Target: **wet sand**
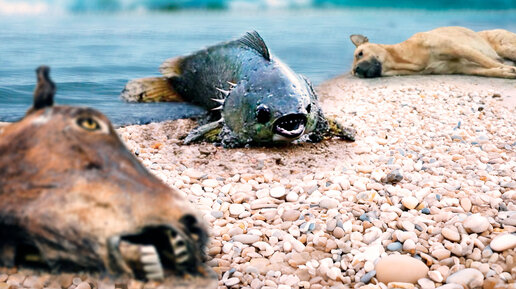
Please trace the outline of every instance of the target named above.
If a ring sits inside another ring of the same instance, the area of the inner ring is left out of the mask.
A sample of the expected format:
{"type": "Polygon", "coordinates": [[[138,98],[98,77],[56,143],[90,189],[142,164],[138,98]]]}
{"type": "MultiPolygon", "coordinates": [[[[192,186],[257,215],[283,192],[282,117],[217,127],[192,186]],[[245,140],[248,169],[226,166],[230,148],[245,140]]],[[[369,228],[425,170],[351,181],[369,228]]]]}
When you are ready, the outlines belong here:
{"type": "MultiPolygon", "coordinates": [[[[516,215],[516,81],[464,76],[419,76],[360,79],[346,75],[324,82],[317,90],[326,114],[357,130],[356,142],[329,140],[316,144],[304,143],[272,148],[225,149],[207,143],[185,146],[179,139],[196,125],[191,119],[118,128],[118,132],[131,151],[136,152],[144,165],[168,184],[181,190],[190,201],[197,205],[212,233],[208,250],[208,263],[219,276],[218,288],[367,288],[386,288],[379,285],[381,272],[376,272],[375,265],[387,255],[404,254],[423,261],[431,273],[413,277],[406,271],[401,276],[419,278],[418,288],[434,288],[445,284],[447,277],[454,275],[495,288],[512,288],[516,273],[514,248],[498,250],[488,246],[496,237],[516,232],[516,224],[511,216],[516,215]]],[[[133,288],[143,288],[143,283],[133,282],[133,288]]],[[[156,287],[149,283],[145,288],[156,287]]]]}

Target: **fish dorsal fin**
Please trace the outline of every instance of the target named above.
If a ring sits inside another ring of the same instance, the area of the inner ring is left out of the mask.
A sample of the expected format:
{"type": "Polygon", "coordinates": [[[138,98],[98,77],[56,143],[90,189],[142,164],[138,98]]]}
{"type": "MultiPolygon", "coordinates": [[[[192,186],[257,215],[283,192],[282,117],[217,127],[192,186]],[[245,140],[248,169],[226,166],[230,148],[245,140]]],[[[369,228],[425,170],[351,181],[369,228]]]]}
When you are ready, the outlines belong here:
{"type": "Polygon", "coordinates": [[[266,60],[270,61],[270,55],[269,50],[261,36],[255,31],[250,31],[252,32],[247,32],[245,36],[244,36],[240,39],[239,40],[240,43],[256,51],[266,59],[266,60]]]}
{"type": "Polygon", "coordinates": [[[181,67],[182,62],[184,58],[184,57],[179,56],[179,57],[170,58],[166,60],[160,65],[159,70],[162,74],[164,76],[170,78],[176,76],[178,76],[182,74],[181,67]]]}

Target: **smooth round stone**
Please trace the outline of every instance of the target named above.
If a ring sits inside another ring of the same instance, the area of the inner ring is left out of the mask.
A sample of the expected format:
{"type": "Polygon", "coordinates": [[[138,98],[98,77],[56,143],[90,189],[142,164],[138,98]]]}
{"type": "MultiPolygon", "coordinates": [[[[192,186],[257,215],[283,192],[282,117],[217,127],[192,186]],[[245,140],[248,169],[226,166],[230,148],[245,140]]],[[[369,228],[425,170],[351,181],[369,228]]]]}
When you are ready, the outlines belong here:
{"type": "Polygon", "coordinates": [[[514,234],[504,234],[496,236],[492,241],[491,240],[490,246],[492,250],[497,251],[502,251],[514,248],[516,248],[516,235],[514,234]]]}
{"type": "Polygon", "coordinates": [[[260,236],[255,235],[241,234],[240,235],[236,235],[231,238],[236,242],[240,242],[244,244],[251,244],[256,242],[260,240],[260,236]]]}
{"type": "Polygon", "coordinates": [[[276,187],[275,187],[270,190],[270,195],[275,198],[279,198],[283,197],[286,193],[286,191],[284,187],[280,186],[276,187]]]}
{"type": "Polygon", "coordinates": [[[478,214],[474,214],[469,216],[465,219],[463,223],[464,227],[468,232],[479,233],[483,233],[483,232],[488,230],[489,228],[489,221],[484,217],[478,214]]]}
{"type": "Polygon", "coordinates": [[[434,289],[435,287],[435,285],[433,281],[427,278],[423,278],[418,280],[418,284],[420,285],[421,289],[434,289]]]}
{"type": "Polygon", "coordinates": [[[339,227],[336,227],[333,231],[333,235],[337,238],[339,239],[344,237],[345,233],[343,229],[339,227]]]}
{"type": "Polygon", "coordinates": [[[402,205],[408,209],[413,209],[418,205],[419,201],[414,197],[410,196],[402,199],[402,205]]]}
{"type": "Polygon", "coordinates": [[[421,261],[412,257],[404,255],[390,255],[380,259],[375,268],[377,280],[386,284],[390,282],[395,282],[416,283],[420,279],[426,277],[429,270],[427,266],[421,261]]]}
{"type": "Polygon", "coordinates": [[[300,216],[300,212],[297,210],[289,209],[291,210],[285,210],[282,215],[281,217],[283,221],[294,221],[298,220],[299,216],[300,216]]]}
{"type": "Polygon", "coordinates": [[[436,271],[429,271],[428,274],[429,278],[435,282],[440,283],[444,280],[442,274],[438,271],[434,270],[436,271]]]}
{"type": "Polygon", "coordinates": [[[440,249],[438,249],[431,251],[431,255],[436,258],[436,259],[441,260],[448,258],[451,256],[451,252],[449,250],[442,248],[440,249]]]}
{"type": "Polygon", "coordinates": [[[415,242],[411,239],[406,240],[403,244],[403,250],[409,252],[413,251],[414,249],[415,251],[416,246],[415,242]]]}
{"type": "Polygon", "coordinates": [[[387,249],[390,251],[400,251],[402,250],[402,246],[403,246],[401,242],[395,242],[391,243],[387,245],[387,249]]]}
{"type": "Polygon", "coordinates": [[[332,209],[337,207],[339,203],[336,199],[325,197],[323,197],[319,203],[319,206],[326,209],[332,209]]]}
{"type": "Polygon", "coordinates": [[[237,216],[246,211],[244,205],[240,204],[231,204],[229,208],[229,210],[231,215],[235,215],[237,216]]]}
{"type": "Polygon", "coordinates": [[[237,285],[240,281],[237,277],[234,277],[230,278],[225,281],[224,280],[224,285],[228,286],[232,286],[237,285]]]}
{"type": "Polygon", "coordinates": [[[297,193],[293,192],[289,192],[286,197],[286,200],[290,202],[294,202],[298,200],[299,197],[297,193]]]}
{"type": "Polygon", "coordinates": [[[484,277],[482,273],[478,269],[468,268],[459,271],[449,276],[446,280],[446,284],[458,284],[463,286],[467,288],[476,288],[482,286],[484,277]]]}
{"type": "Polygon", "coordinates": [[[370,282],[372,278],[376,275],[376,271],[374,270],[371,271],[362,276],[362,279],[361,277],[360,282],[362,282],[366,284],[370,282]]]}
{"type": "Polygon", "coordinates": [[[454,228],[450,228],[446,227],[447,228],[443,228],[441,234],[447,239],[454,242],[459,242],[460,240],[460,235],[458,231],[454,228]]]}

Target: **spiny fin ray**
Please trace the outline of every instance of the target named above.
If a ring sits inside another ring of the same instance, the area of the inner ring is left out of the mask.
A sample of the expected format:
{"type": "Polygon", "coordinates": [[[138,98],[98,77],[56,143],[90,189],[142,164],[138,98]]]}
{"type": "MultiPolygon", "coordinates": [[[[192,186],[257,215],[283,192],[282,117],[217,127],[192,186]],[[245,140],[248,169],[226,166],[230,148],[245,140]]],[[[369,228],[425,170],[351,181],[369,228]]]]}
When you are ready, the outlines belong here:
{"type": "Polygon", "coordinates": [[[270,61],[270,55],[269,50],[261,36],[255,31],[250,31],[252,32],[247,32],[245,36],[244,36],[240,39],[239,40],[240,43],[256,51],[261,55],[268,61],[270,61]]]}

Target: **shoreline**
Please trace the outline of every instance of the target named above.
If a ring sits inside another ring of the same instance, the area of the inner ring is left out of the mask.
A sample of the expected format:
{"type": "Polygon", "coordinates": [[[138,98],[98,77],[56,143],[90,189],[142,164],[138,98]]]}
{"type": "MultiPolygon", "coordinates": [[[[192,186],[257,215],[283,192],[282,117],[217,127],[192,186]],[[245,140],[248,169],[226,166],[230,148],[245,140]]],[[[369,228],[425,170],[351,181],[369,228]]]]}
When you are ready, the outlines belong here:
{"type": "Polygon", "coordinates": [[[412,76],[364,79],[343,75],[321,84],[317,89],[325,115],[335,116],[340,122],[357,130],[357,140],[351,143],[333,139],[314,144],[304,143],[271,148],[249,148],[227,149],[208,144],[183,145],[180,138],[196,125],[191,119],[122,127],[116,130],[129,149],[138,153],[138,157],[147,168],[166,183],[179,189],[199,210],[211,232],[207,263],[219,276],[219,289],[248,287],[253,289],[262,288],[360,288],[371,280],[377,282],[381,272],[372,273],[379,258],[394,254],[416,255],[423,259],[431,273],[420,281],[430,288],[441,286],[449,276],[470,267],[478,271],[475,282],[492,282],[507,285],[516,273],[515,249],[497,251],[487,246],[499,235],[516,232],[516,224],[504,216],[505,212],[516,212],[516,118],[514,102],[516,82],[511,80],[463,76],[412,76]],[[484,226],[482,233],[471,233],[477,224],[484,226]],[[477,213],[481,216],[471,225],[468,218],[477,213]],[[398,183],[388,182],[388,176],[402,178],[398,183]]]}

